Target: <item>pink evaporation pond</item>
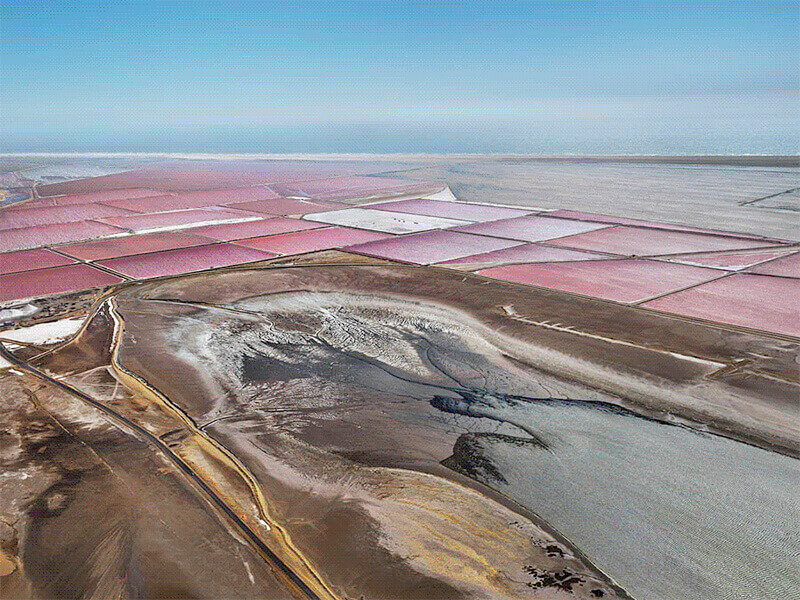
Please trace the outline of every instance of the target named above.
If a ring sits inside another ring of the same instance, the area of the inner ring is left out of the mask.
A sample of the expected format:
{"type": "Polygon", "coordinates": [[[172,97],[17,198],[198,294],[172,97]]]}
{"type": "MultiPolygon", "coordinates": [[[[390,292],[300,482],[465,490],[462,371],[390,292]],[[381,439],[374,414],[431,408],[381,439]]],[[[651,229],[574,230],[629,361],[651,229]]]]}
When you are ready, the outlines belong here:
{"type": "Polygon", "coordinates": [[[37,208],[2,213],[0,217],[0,230],[5,230],[56,224],[108,217],[123,216],[133,214],[127,211],[98,204],[85,204],[81,205],[37,208]]]}
{"type": "Polygon", "coordinates": [[[243,240],[235,243],[241,245],[286,255],[297,254],[327,249],[339,248],[346,245],[388,238],[393,236],[388,234],[342,227],[327,227],[318,229],[243,240]]]}
{"type": "Polygon", "coordinates": [[[33,297],[38,297],[65,292],[87,289],[121,282],[124,280],[84,264],[75,264],[44,269],[13,273],[0,275],[0,302],[33,297]]]}
{"type": "Polygon", "coordinates": [[[105,260],[97,263],[117,272],[138,279],[186,273],[232,265],[265,260],[276,256],[269,253],[227,244],[218,244],[206,246],[199,246],[105,260]]]}
{"type": "Polygon", "coordinates": [[[699,228],[688,226],[667,223],[647,221],[636,219],[568,210],[559,210],[548,212],[548,216],[613,224],[626,225],[649,228],[705,234],[711,234],[748,239],[763,240],[773,242],[778,241],[755,235],[699,228]]]}
{"type": "Polygon", "coordinates": [[[59,251],[82,260],[92,261],[131,255],[148,253],[164,250],[210,244],[209,240],[203,237],[175,232],[160,232],[149,234],[134,235],[98,240],[89,242],[59,246],[59,251]]]}
{"type": "Polygon", "coordinates": [[[25,207],[37,208],[47,206],[64,206],[123,200],[131,198],[142,198],[156,196],[162,196],[163,192],[150,189],[131,188],[131,189],[109,190],[61,196],[54,196],[46,198],[42,198],[20,205],[20,208],[25,207]]]}
{"type": "Polygon", "coordinates": [[[620,226],[554,240],[548,243],[559,246],[629,256],[648,256],[683,253],[743,249],[763,247],[765,243],[761,241],[684,232],[620,226]]]}
{"type": "Polygon", "coordinates": [[[340,205],[282,198],[281,199],[267,200],[239,203],[229,205],[228,208],[250,211],[264,214],[280,216],[287,215],[300,215],[318,212],[322,212],[342,207],[340,205]]]}
{"type": "Polygon", "coordinates": [[[737,274],[690,289],[644,303],[642,306],[662,311],[766,331],[800,337],[800,288],[800,279],[744,274],[737,274]]]}
{"type": "Polygon", "coordinates": [[[339,198],[356,198],[368,196],[383,192],[396,192],[406,190],[426,189],[436,184],[428,182],[361,176],[344,176],[327,179],[291,183],[271,186],[275,191],[284,196],[295,196],[332,199],[339,198]]]}
{"type": "Polygon", "coordinates": [[[104,190],[147,187],[167,191],[204,190],[317,179],[334,177],[338,175],[386,170],[386,163],[358,164],[352,161],[337,162],[327,161],[305,161],[299,162],[238,160],[229,162],[213,161],[194,161],[190,163],[150,165],[136,170],[99,177],[44,185],[37,188],[42,195],[49,195],[70,193],[74,194],[104,190]]]}
{"type": "Polygon", "coordinates": [[[533,244],[521,245],[486,253],[445,261],[438,264],[442,266],[457,265],[499,265],[517,263],[555,262],[568,261],[594,260],[605,258],[603,255],[592,253],[559,248],[554,248],[533,244]]]}
{"type": "MultiPolygon", "coordinates": [[[[800,253],[796,253],[789,256],[762,264],[748,270],[749,272],[763,274],[788,277],[800,278],[800,253]]],[[[797,303],[800,304],[800,297],[797,297],[797,303]]]]}
{"type": "Polygon", "coordinates": [[[472,235],[450,231],[436,230],[347,247],[346,250],[388,259],[417,264],[431,264],[475,255],[519,245],[521,243],[513,241],[472,235]]]}
{"type": "Polygon", "coordinates": [[[179,194],[179,197],[196,202],[202,202],[205,206],[216,205],[225,205],[235,203],[273,199],[278,198],[277,194],[268,188],[263,186],[251,186],[247,187],[232,188],[190,192],[179,194]]]}
{"type": "Polygon", "coordinates": [[[189,226],[196,223],[197,225],[241,221],[248,219],[254,220],[258,215],[244,213],[227,210],[191,209],[170,212],[136,215],[103,219],[103,222],[117,227],[138,232],[157,229],[175,228],[189,226]]]}
{"type": "Polygon", "coordinates": [[[528,215],[536,211],[457,202],[423,199],[411,199],[370,205],[363,207],[374,209],[413,214],[478,222],[491,221],[528,215]]]}
{"type": "Polygon", "coordinates": [[[191,192],[176,194],[169,198],[134,200],[129,200],[107,203],[114,206],[138,212],[160,212],[171,210],[198,208],[210,206],[219,206],[234,203],[278,198],[277,194],[265,187],[256,186],[254,187],[234,188],[204,191],[191,192]]]}
{"type": "Polygon", "coordinates": [[[45,249],[34,249],[32,250],[24,250],[0,254],[0,274],[3,274],[62,266],[75,263],[76,261],[45,249]]]}
{"type": "Polygon", "coordinates": [[[105,205],[123,209],[137,213],[144,214],[172,211],[193,208],[203,207],[208,205],[195,202],[190,202],[185,199],[175,195],[161,195],[163,196],[150,197],[138,199],[131,199],[104,203],[105,205]]]}
{"type": "Polygon", "coordinates": [[[118,235],[124,232],[120,229],[104,224],[91,221],[79,221],[79,222],[55,224],[36,227],[30,227],[5,231],[0,234],[0,251],[34,248],[39,246],[118,235]]]}
{"type": "Polygon", "coordinates": [[[542,241],[605,228],[609,225],[596,224],[530,215],[528,216],[470,225],[457,228],[456,231],[530,242],[542,241]]]}
{"type": "Polygon", "coordinates": [[[482,275],[503,280],[560,290],[597,298],[627,303],[636,302],[713,279],[722,275],[719,271],[697,267],[655,261],[637,260],[597,260],[592,261],[509,265],[478,271],[482,275]]]}
{"type": "Polygon", "coordinates": [[[741,269],[788,254],[792,251],[785,248],[757,251],[719,252],[711,253],[693,254],[669,257],[670,261],[697,265],[714,267],[731,270],[736,270],[741,269]]]}
{"type": "Polygon", "coordinates": [[[228,241],[272,235],[323,227],[323,224],[282,217],[240,223],[206,226],[188,230],[193,234],[199,235],[219,241],[228,241]]]}

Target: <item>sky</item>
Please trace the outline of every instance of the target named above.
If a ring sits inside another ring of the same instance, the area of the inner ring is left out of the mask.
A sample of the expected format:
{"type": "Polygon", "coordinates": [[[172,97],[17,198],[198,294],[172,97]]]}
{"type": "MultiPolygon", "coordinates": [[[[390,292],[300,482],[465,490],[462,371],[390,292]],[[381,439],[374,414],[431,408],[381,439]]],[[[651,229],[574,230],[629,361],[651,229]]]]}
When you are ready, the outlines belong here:
{"type": "Polygon", "coordinates": [[[4,0],[0,6],[2,98],[0,105],[0,151],[343,151],[475,151],[590,152],[592,148],[662,153],[679,152],[687,144],[708,152],[797,153],[800,87],[800,2],[398,2],[225,2],[185,1],[76,2],[4,0]]]}

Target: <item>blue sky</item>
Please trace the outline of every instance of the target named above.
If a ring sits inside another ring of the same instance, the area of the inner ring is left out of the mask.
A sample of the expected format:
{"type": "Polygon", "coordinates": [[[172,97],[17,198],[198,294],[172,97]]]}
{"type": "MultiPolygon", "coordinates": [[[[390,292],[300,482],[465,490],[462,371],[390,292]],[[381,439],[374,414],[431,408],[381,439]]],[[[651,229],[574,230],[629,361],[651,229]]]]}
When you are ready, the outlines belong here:
{"type": "Polygon", "coordinates": [[[0,141],[10,150],[48,144],[51,139],[141,138],[149,133],[214,131],[219,136],[246,130],[372,126],[397,127],[481,123],[486,125],[520,123],[580,137],[579,128],[601,120],[629,127],[632,119],[662,119],[664,129],[675,119],[698,129],[736,127],[752,132],[779,130],[797,122],[800,2],[723,2],[509,2],[463,3],[343,2],[313,3],[152,1],[73,3],[3,0],[1,24],[3,94],[0,141]]]}

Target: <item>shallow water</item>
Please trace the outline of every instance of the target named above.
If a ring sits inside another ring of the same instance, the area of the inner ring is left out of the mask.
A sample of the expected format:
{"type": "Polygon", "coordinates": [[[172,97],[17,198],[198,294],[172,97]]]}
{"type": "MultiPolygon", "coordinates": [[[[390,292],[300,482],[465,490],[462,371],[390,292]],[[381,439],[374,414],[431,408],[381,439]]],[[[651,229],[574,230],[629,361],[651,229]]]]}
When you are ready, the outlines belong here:
{"type": "Polygon", "coordinates": [[[513,443],[491,436],[473,436],[470,457],[483,459],[497,473],[478,473],[479,478],[537,513],[582,549],[600,567],[638,598],[800,598],[800,501],[796,493],[800,479],[800,465],[797,460],[727,439],[653,421],[599,405],[558,402],[521,402],[500,401],[494,409],[497,417],[523,425],[547,442],[547,449],[513,443]]]}

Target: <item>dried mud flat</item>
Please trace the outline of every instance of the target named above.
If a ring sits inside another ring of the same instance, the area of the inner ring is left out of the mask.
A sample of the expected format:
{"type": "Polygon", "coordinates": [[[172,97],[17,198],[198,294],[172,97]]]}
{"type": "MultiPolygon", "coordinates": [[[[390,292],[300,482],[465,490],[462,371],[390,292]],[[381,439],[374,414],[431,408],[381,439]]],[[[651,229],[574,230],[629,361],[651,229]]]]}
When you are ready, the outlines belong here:
{"type": "Polygon", "coordinates": [[[798,500],[791,492],[800,477],[795,440],[791,343],[602,306],[562,307],[563,295],[487,284],[478,276],[388,264],[317,264],[280,264],[267,268],[241,268],[120,287],[96,303],[75,339],[38,355],[27,349],[0,378],[7,431],[0,441],[2,509],[0,570],[3,596],[20,597],[607,598],[707,598],[798,597],[798,500]],[[745,353],[763,357],[746,378],[729,367],[745,353]]]}

